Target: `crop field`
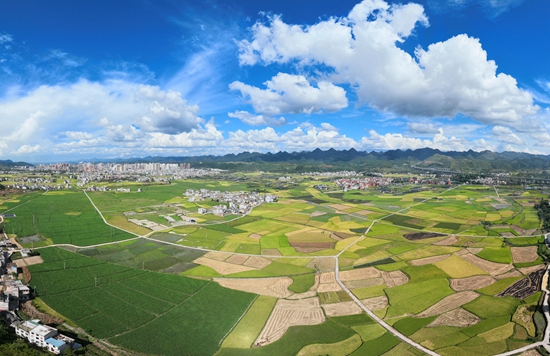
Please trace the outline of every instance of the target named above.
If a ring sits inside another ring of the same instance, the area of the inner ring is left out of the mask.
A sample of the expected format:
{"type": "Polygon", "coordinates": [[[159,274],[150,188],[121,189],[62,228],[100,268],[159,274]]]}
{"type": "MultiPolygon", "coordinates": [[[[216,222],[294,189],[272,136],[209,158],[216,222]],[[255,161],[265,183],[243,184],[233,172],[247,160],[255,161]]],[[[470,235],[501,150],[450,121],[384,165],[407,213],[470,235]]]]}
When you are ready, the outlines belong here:
{"type": "Polygon", "coordinates": [[[93,336],[108,339],[112,343],[140,352],[150,353],[159,352],[166,355],[177,355],[179,350],[193,350],[196,355],[210,355],[218,349],[218,343],[242,315],[256,297],[252,294],[226,289],[214,283],[122,267],[58,249],[51,248],[40,251],[45,263],[36,267],[29,267],[33,276],[32,283],[43,300],[56,311],[76,323],[93,336]],[[193,338],[181,338],[176,335],[193,333],[193,338]]]}
{"type": "MultiPolygon", "coordinates": [[[[74,253],[52,247],[39,250],[45,262],[31,266],[32,282],[43,302],[90,334],[126,349],[147,354],[182,354],[182,350],[193,350],[193,355],[309,355],[313,354],[356,355],[418,355],[418,349],[400,341],[360,310],[348,293],[354,294],[368,308],[407,337],[442,355],[478,354],[485,355],[507,351],[532,343],[537,334],[533,315],[538,301],[543,260],[538,254],[541,241],[538,217],[532,206],[536,195],[519,198],[506,186],[498,198],[493,187],[461,187],[400,186],[389,194],[374,190],[323,193],[312,188],[316,181],[305,181],[287,190],[271,191],[280,197],[278,202],[256,206],[248,215],[222,218],[204,215],[194,224],[171,226],[165,216],[181,211],[190,216],[200,206],[212,206],[218,202],[190,202],[182,194],[187,189],[247,190],[245,183],[184,181],[166,185],[142,185],[143,191],[89,193],[108,221],[145,237],[124,241],[105,225],[85,195],[77,191],[63,195],[34,195],[14,210],[18,217],[7,221],[7,231],[17,220],[22,223],[17,237],[38,235],[41,244],[56,244],[69,239],[71,229],[80,228],[79,221],[98,225],[78,237],[81,247],[74,253]],[[139,217],[167,227],[154,232],[126,221],[129,210],[139,217]],[[51,210],[62,213],[65,225],[50,227],[58,220],[44,220],[51,215],[46,202],[55,207],[51,210]],[[92,236],[108,245],[85,247],[94,241],[92,236]],[[338,284],[334,270],[337,262],[343,287],[338,284]],[[36,209],[34,225],[26,212],[36,209]],[[92,234],[104,230],[108,236],[92,234]]],[[[3,202],[1,206],[14,207],[21,202],[3,202]]],[[[125,239],[135,236],[125,233],[125,239]]]]}
{"type": "Polygon", "coordinates": [[[6,228],[11,232],[21,237],[33,235],[37,235],[41,238],[40,242],[23,244],[29,247],[53,243],[58,244],[69,244],[84,246],[128,239],[136,236],[124,231],[107,226],[83,192],[63,192],[64,194],[53,192],[36,196],[25,203],[14,208],[10,212],[16,214],[16,218],[11,219],[6,224],[6,228]]]}

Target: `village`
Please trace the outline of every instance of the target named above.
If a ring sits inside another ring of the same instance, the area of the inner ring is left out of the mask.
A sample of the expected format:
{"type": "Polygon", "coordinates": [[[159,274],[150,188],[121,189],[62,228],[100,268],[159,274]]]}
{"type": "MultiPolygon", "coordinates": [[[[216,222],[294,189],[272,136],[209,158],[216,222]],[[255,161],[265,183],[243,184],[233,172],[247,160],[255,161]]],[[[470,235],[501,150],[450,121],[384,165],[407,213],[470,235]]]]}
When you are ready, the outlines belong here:
{"type": "Polygon", "coordinates": [[[210,209],[202,208],[197,209],[199,214],[213,214],[222,217],[226,215],[238,214],[245,215],[249,213],[251,209],[263,203],[272,203],[278,201],[278,196],[270,194],[262,194],[255,192],[223,192],[204,189],[197,190],[187,189],[183,196],[188,197],[188,201],[191,202],[202,201],[208,199],[216,201],[229,203],[226,205],[222,204],[214,206],[210,209]]]}
{"type": "Polygon", "coordinates": [[[76,349],[82,347],[74,339],[59,333],[57,329],[51,326],[43,324],[40,319],[34,319],[24,320],[16,313],[22,308],[36,310],[25,303],[30,303],[32,295],[30,287],[22,280],[27,278],[20,272],[22,269],[17,262],[35,258],[40,256],[35,256],[30,249],[23,248],[6,236],[4,229],[4,217],[0,214],[0,312],[10,327],[14,327],[16,335],[37,346],[55,354],[61,354],[68,349],[76,349]],[[11,257],[17,254],[23,257],[14,262],[11,257]]]}

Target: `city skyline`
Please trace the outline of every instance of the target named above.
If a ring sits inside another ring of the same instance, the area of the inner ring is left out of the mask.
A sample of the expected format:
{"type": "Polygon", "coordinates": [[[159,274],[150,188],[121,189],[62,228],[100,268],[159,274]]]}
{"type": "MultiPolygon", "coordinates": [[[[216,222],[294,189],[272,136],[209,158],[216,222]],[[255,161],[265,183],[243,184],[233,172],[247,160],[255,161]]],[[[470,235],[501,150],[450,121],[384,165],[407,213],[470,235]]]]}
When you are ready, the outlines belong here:
{"type": "Polygon", "coordinates": [[[219,2],[130,1],[58,2],[54,5],[37,1],[0,3],[0,135],[0,158],[33,163],[150,156],[186,156],[234,153],[245,151],[271,152],[328,149],[386,150],[430,147],[446,151],[485,150],[550,154],[549,114],[550,78],[548,51],[544,43],[550,27],[543,15],[550,10],[550,3],[536,0],[431,0],[404,2],[367,0],[353,1],[252,2],[241,1],[230,4],[219,2]]]}

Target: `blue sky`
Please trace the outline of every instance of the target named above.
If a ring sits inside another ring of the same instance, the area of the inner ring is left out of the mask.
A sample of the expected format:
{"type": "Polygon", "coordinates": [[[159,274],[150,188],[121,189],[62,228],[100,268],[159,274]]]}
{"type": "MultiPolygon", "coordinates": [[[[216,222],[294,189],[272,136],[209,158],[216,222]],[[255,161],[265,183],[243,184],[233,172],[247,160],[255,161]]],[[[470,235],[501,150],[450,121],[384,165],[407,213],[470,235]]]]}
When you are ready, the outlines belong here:
{"type": "Polygon", "coordinates": [[[550,154],[550,50],[547,46],[550,24],[545,17],[550,10],[550,2],[543,0],[430,0],[407,2],[368,0],[362,2],[322,0],[280,1],[154,1],[128,0],[106,1],[0,1],[0,159],[46,162],[100,158],[221,154],[248,151],[294,151],[334,148],[338,149],[379,150],[431,147],[443,150],[472,150],[515,151],[550,154]]]}

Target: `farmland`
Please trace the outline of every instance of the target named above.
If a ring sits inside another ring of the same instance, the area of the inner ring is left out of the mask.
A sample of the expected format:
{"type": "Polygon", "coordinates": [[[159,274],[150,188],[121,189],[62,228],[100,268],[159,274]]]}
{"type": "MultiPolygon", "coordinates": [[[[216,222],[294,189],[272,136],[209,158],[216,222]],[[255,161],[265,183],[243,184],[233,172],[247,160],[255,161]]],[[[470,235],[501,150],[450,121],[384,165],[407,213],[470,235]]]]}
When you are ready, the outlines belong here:
{"type": "Polygon", "coordinates": [[[542,241],[538,219],[532,205],[540,196],[533,192],[530,196],[507,195],[505,188],[499,197],[493,188],[460,186],[444,187],[398,188],[408,194],[387,193],[374,190],[322,193],[312,188],[314,181],[304,181],[287,190],[270,191],[280,197],[278,202],[257,206],[246,216],[221,217],[196,214],[197,208],[219,202],[189,202],[181,193],[188,189],[246,190],[246,183],[180,181],[169,185],[144,185],[142,193],[102,192],[87,193],[109,223],[133,233],[106,225],[83,192],[23,196],[20,202],[2,202],[18,215],[6,224],[26,247],[68,243],[72,252],[53,247],[39,249],[45,263],[29,266],[37,293],[48,306],[93,336],[124,348],[148,354],[178,354],[173,350],[194,350],[194,354],[240,355],[309,354],[321,352],[362,355],[407,355],[419,352],[411,345],[403,343],[364,313],[352,299],[350,292],[377,316],[410,339],[442,355],[474,353],[489,355],[529,344],[537,337],[537,326],[532,318],[539,300],[544,264],[537,252],[542,241]],[[197,219],[195,223],[170,225],[164,217],[179,214],[197,219]],[[162,227],[150,230],[128,221],[137,215],[162,227]],[[34,242],[24,242],[33,235],[39,238],[34,242]],[[335,272],[337,266],[342,285],[338,283],[335,272]]]}

